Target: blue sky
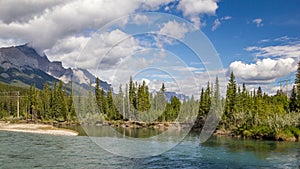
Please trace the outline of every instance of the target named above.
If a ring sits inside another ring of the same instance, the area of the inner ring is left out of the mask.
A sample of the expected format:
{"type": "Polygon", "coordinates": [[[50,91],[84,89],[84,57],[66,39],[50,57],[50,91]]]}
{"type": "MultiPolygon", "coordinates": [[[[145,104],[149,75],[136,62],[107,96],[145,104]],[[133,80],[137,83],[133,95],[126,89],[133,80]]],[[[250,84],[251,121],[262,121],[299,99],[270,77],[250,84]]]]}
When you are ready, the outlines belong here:
{"type": "Polygon", "coordinates": [[[260,44],[259,41],[266,39],[270,39],[270,40],[285,36],[299,38],[300,20],[300,9],[299,11],[300,1],[294,0],[290,1],[276,0],[271,2],[269,1],[261,1],[257,0],[249,1],[238,1],[226,0],[218,3],[219,7],[216,12],[216,16],[210,16],[206,17],[208,26],[204,27],[202,30],[209,38],[223,57],[221,57],[225,67],[228,66],[232,62],[240,59],[249,62],[253,61],[252,54],[243,50],[249,46],[254,46],[258,45],[262,46],[266,44],[260,44]],[[225,16],[230,16],[233,18],[228,21],[224,21],[215,31],[211,31],[211,25],[215,19],[224,17],[225,16]],[[258,18],[262,18],[262,26],[259,27],[252,21],[258,18]]]}
{"type": "Polygon", "coordinates": [[[300,55],[300,0],[276,0],[272,1],[246,0],[235,1],[231,0],[152,0],[140,1],[124,0],[106,1],[102,0],[38,1],[28,0],[30,1],[0,1],[0,47],[30,43],[39,53],[46,53],[50,60],[61,60],[65,67],[77,67],[86,68],[102,79],[112,83],[115,89],[121,83],[126,83],[126,79],[131,75],[137,80],[146,80],[152,89],[158,89],[162,82],[166,83],[167,89],[182,93],[199,95],[199,88],[206,86],[207,81],[213,81],[216,75],[220,76],[221,89],[224,93],[226,86],[227,75],[231,70],[235,73],[239,83],[247,83],[250,90],[261,86],[265,92],[274,93],[279,89],[278,80],[290,79],[293,81],[300,55]],[[23,6],[17,9],[16,6],[23,6]]]}

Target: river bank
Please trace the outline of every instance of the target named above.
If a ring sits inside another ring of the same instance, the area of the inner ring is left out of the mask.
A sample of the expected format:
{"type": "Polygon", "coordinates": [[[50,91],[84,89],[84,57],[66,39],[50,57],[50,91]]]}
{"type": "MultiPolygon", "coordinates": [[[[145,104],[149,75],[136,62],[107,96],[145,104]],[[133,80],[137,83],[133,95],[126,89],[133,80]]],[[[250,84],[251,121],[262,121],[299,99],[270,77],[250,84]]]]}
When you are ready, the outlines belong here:
{"type": "MultiPolygon", "coordinates": [[[[149,122],[129,121],[125,121],[120,120],[116,121],[100,121],[92,123],[82,122],[84,123],[74,122],[70,123],[64,122],[58,122],[54,121],[48,122],[39,122],[35,123],[26,121],[18,121],[10,122],[0,121],[0,130],[12,131],[21,132],[35,133],[44,134],[59,135],[74,136],[78,135],[78,132],[73,130],[67,129],[71,126],[79,126],[83,125],[96,126],[111,126],[116,128],[133,129],[157,129],[163,131],[167,130],[172,127],[180,129],[185,128],[191,128],[191,132],[201,132],[202,128],[200,127],[196,127],[189,123],[167,122],[149,122]]],[[[238,134],[232,131],[219,129],[212,134],[218,136],[227,136],[232,137],[259,140],[287,141],[294,142],[300,141],[298,132],[281,131],[275,134],[258,134],[246,135],[248,131],[244,131],[242,134],[238,134]]]]}
{"type": "Polygon", "coordinates": [[[287,129],[280,131],[279,131],[276,133],[255,133],[252,131],[245,130],[240,134],[238,134],[232,131],[228,130],[216,130],[213,134],[213,135],[218,136],[226,136],[238,138],[252,139],[255,140],[263,140],[280,141],[299,142],[300,142],[300,130],[297,128],[287,128],[287,129]]]}
{"type": "Polygon", "coordinates": [[[78,132],[72,130],[54,127],[53,125],[41,124],[23,123],[13,123],[2,121],[0,121],[0,130],[6,131],[21,132],[31,133],[42,134],[54,135],[73,136],[77,136],[78,134],[78,132]]]}

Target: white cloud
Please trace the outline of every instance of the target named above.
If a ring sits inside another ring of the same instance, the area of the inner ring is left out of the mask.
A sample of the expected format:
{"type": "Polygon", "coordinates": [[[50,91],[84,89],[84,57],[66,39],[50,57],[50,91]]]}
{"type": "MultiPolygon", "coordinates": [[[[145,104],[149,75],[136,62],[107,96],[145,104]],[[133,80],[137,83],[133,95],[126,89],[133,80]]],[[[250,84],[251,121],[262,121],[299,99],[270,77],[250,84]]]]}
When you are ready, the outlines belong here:
{"type": "Polygon", "coordinates": [[[146,24],[150,24],[151,22],[146,15],[145,15],[138,14],[134,16],[133,20],[135,24],[139,25],[146,24]]]}
{"type": "MultiPolygon", "coordinates": [[[[58,5],[53,8],[48,8],[38,15],[34,14],[31,17],[28,21],[20,22],[17,19],[9,21],[12,23],[7,24],[2,20],[0,23],[0,38],[19,38],[32,43],[35,48],[42,50],[52,48],[58,40],[77,35],[89,32],[88,30],[96,30],[110,21],[133,12],[138,8],[141,2],[126,0],[107,1],[89,0],[75,0],[58,5]]],[[[29,5],[25,8],[35,7],[29,5]]]]}
{"type": "Polygon", "coordinates": [[[187,27],[187,25],[185,23],[181,24],[183,23],[178,23],[178,22],[174,20],[172,21],[168,21],[168,22],[163,24],[158,32],[160,34],[171,36],[171,37],[179,39],[183,39],[185,35],[189,30],[187,27]]]}
{"type": "MultiPolygon", "coordinates": [[[[30,0],[22,1],[12,0],[10,1],[0,1],[0,46],[6,46],[17,45],[28,42],[40,52],[44,52],[48,55],[50,60],[58,60],[62,61],[65,67],[73,67],[77,60],[77,67],[88,69],[93,73],[99,73],[101,79],[113,81],[115,77],[116,70],[120,71],[119,76],[128,79],[128,75],[134,74],[134,70],[126,67],[134,65],[136,69],[145,67],[155,61],[144,58],[131,58],[134,53],[144,50],[138,40],[121,30],[117,29],[97,35],[98,41],[89,41],[92,34],[100,28],[111,21],[135,12],[150,11],[155,11],[176,0],[146,0],[142,1],[122,0],[109,1],[105,0],[69,0],[65,1],[53,0],[38,1],[30,0]],[[101,73],[97,72],[97,69],[101,69],[101,73]],[[88,49],[95,49],[90,51],[88,49]]],[[[182,12],[184,16],[199,26],[203,24],[200,19],[203,14],[214,15],[218,7],[216,0],[180,0],[177,5],[168,6],[170,11],[177,10],[182,12]]],[[[158,33],[178,39],[183,39],[188,31],[196,29],[188,27],[186,24],[176,22],[174,20],[160,25],[158,33]]],[[[183,87],[183,91],[192,94],[195,90],[194,85],[190,84],[192,79],[186,79],[179,82],[183,87]]],[[[148,16],[141,14],[135,16],[134,21],[138,24],[150,24],[148,16]]],[[[186,71],[200,74],[202,69],[194,67],[188,67],[186,71]]],[[[166,54],[163,50],[159,54],[163,60],[166,54]]],[[[176,88],[175,84],[169,86],[176,88]]],[[[126,24],[127,20],[125,20],[122,25],[126,24]]],[[[205,78],[201,79],[206,82],[205,78]]]]}
{"type": "Polygon", "coordinates": [[[233,18],[230,16],[224,16],[226,17],[222,17],[221,19],[222,21],[225,20],[229,20],[233,18]]]}
{"type": "MultiPolygon", "coordinates": [[[[170,0],[163,1],[159,0],[134,1],[130,0],[116,0],[112,1],[102,0],[79,0],[59,1],[55,0],[35,1],[32,0],[24,1],[11,0],[13,1],[0,1],[0,35],[1,39],[20,39],[26,42],[30,42],[34,47],[40,51],[53,48],[57,41],[73,36],[82,36],[82,34],[86,34],[97,30],[107,23],[118,18],[135,12],[140,9],[151,10],[157,9],[161,6],[170,2],[170,0]]],[[[146,18],[136,18],[140,21],[146,18]]]]}
{"type": "Polygon", "coordinates": [[[297,61],[291,58],[282,58],[274,60],[274,59],[273,59],[268,58],[256,61],[256,63],[248,64],[241,61],[236,61],[230,64],[229,68],[229,72],[230,71],[234,72],[235,76],[240,80],[243,82],[250,83],[270,83],[274,82],[277,78],[286,76],[288,75],[297,69],[297,61]]]}
{"type": "Polygon", "coordinates": [[[261,56],[262,57],[275,57],[294,58],[300,58],[300,43],[296,44],[281,45],[273,46],[268,46],[264,47],[252,46],[246,48],[247,51],[254,52],[254,55],[257,57],[261,56]]]}
{"type": "Polygon", "coordinates": [[[216,19],[215,20],[211,30],[214,31],[220,26],[221,26],[221,24],[228,20],[232,19],[232,17],[230,16],[224,16],[226,17],[221,17],[219,20],[218,18],[216,19]]]}
{"type": "Polygon", "coordinates": [[[173,1],[174,0],[143,0],[141,5],[141,8],[145,10],[158,10],[159,8],[160,7],[169,3],[173,1]]]}
{"type": "Polygon", "coordinates": [[[89,37],[80,36],[76,37],[71,36],[60,40],[51,48],[44,51],[53,60],[59,60],[63,62],[65,67],[75,67],[84,68],[90,70],[95,70],[100,63],[101,65],[101,69],[108,69],[113,68],[118,64],[125,58],[131,56],[135,51],[143,49],[135,38],[130,35],[125,33],[118,29],[115,29],[110,32],[106,32],[101,34],[95,34],[94,38],[90,39],[89,37]]]}
{"type": "MultiPolygon", "coordinates": [[[[154,11],[175,0],[147,0],[143,1],[121,0],[110,1],[104,0],[69,0],[65,1],[55,0],[36,1],[32,0],[21,1],[13,0],[8,1],[0,1],[0,46],[17,45],[29,42],[39,53],[46,52],[49,56],[50,60],[63,59],[66,65],[69,65],[67,58],[70,57],[72,61],[82,47],[81,44],[94,32],[109,22],[120,17],[139,11],[149,10],[154,11]],[[71,47],[74,51],[70,50],[71,47]]],[[[217,1],[191,1],[181,0],[178,5],[178,10],[182,10],[185,16],[193,20],[199,18],[201,14],[214,14],[217,7],[217,1]]],[[[161,33],[167,33],[172,32],[169,34],[178,38],[182,38],[186,32],[187,28],[174,22],[162,26],[161,33]],[[174,26],[173,30],[170,26],[174,26]],[[176,31],[174,28],[178,28],[176,31]]],[[[134,18],[137,23],[149,23],[147,18],[143,15],[138,15],[134,18]]],[[[177,8],[173,4],[173,8],[177,8]]],[[[124,25],[125,23],[120,23],[124,25]]]]}
{"type": "Polygon", "coordinates": [[[52,61],[62,61],[64,67],[73,67],[77,66],[75,64],[79,56],[82,49],[84,48],[90,38],[82,36],[74,37],[75,36],[71,36],[63,39],[58,40],[54,46],[52,48],[45,50],[45,54],[50,57],[52,61]]]}
{"type": "Polygon", "coordinates": [[[258,42],[259,43],[265,43],[270,42],[270,39],[263,39],[258,42]]]}
{"type": "Polygon", "coordinates": [[[123,60],[128,57],[132,55],[138,50],[144,49],[139,44],[138,40],[122,31],[116,28],[115,30],[96,35],[91,40],[87,45],[83,52],[82,60],[83,59],[87,62],[82,64],[79,60],[78,66],[83,68],[90,69],[96,68],[97,64],[101,64],[101,69],[109,69],[119,64],[123,60]]]}
{"type": "Polygon", "coordinates": [[[264,21],[260,18],[257,18],[251,21],[256,24],[257,27],[262,27],[263,26],[262,21],[264,21]]]}
{"type": "Polygon", "coordinates": [[[173,21],[169,21],[158,26],[161,28],[156,32],[157,34],[154,38],[156,43],[155,45],[162,50],[164,50],[163,48],[165,44],[171,45],[172,44],[176,41],[174,40],[183,40],[185,36],[185,34],[191,31],[195,30],[195,28],[187,25],[186,23],[180,23],[174,20],[173,21]]]}
{"type": "Polygon", "coordinates": [[[219,19],[216,19],[214,22],[214,24],[211,30],[214,31],[221,25],[221,21],[220,23],[219,19]]]}
{"type": "Polygon", "coordinates": [[[177,8],[177,9],[182,11],[184,16],[190,18],[191,21],[194,22],[197,26],[201,26],[201,23],[199,15],[204,14],[209,14],[214,15],[217,9],[218,9],[217,0],[181,0],[178,5],[177,8]]]}
{"type": "Polygon", "coordinates": [[[69,0],[65,1],[59,0],[45,0],[41,1],[31,0],[11,0],[7,1],[3,0],[5,1],[0,1],[0,20],[7,24],[14,22],[27,22],[32,19],[36,16],[40,16],[44,14],[46,12],[56,7],[64,4],[68,2],[69,0]]]}
{"type": "Polygon", "coordinates": [[[12,38],[2,39],[0,37],[0,47],[8,47],[22,45],[26,43],[24,40],[18,39],[10,39],[12,38]]]}

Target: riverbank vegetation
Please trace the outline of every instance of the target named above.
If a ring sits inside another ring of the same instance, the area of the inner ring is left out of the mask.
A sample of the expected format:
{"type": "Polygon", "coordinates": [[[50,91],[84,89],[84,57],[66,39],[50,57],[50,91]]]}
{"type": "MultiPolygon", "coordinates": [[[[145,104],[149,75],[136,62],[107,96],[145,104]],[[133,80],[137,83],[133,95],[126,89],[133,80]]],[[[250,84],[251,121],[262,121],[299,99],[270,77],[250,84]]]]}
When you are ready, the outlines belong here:
{"type": "Polygon", "coordinates": [[[62,82],[56,83],[51,87],[46,83],[42,91],[32,86],[29,89],[0,84],[0,119],[5,120],[13,120],[19,115],[19,119],[30,121],[53,122],[76,122],[97,124],[98,123],[105,123],[109,124],[113,121],[126,124],[142,122],[151,124],[174,123],[194,124],[194,128],[201,128],[209,114],[215,114],[215,117],[220,118],[220,122],[217,128],[218,133],[224,133],[236,136],[247,137],[258,139],[289,140],[291,141],[300,140],[300,63],[299,61],[295,84],[289,96],[280,89],[275,95],[270,95],[264,92],[261,87],[249,90],[245,83],[239,85],[236,81],[233,71],[231,74],[228,83],[225,97],[221,97],[218,76],[213,84],[208,82],[206,88],[202,88],[199,100],[195,99],[194,96],[180,100],[176,97],[172,97],[169,101],[165,96],[166,87],[163,83],[160,89],[154,92],[150,92],[148,87],[144,81],[142,83],[134,82],[130,76],[129,84],[125,84],[125,89],[120,85],[118,93],[114,94],[112,90],[105,91],[100,86],[100,81],[97,77],[95,86],[90,85],[88,90],[79,88],[75,90],[73,86],[65,86],[62,82]]]}

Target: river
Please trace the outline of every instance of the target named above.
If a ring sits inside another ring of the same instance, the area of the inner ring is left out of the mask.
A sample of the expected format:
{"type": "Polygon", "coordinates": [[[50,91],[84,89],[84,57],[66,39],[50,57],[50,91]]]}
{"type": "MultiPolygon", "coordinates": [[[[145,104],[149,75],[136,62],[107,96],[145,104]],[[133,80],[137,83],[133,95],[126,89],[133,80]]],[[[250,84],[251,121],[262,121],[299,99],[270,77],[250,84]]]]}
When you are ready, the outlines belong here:
{"type": "MultiPolygon", "coordinates": [[[[195,133],[187,135],[185,139],[173,148],[161,154],[144,158],[130,158],[116,155],[105,150],[96,144],[90,137],[84,136],[84,133],[80,132],[81,136],[74,137],[66,136],[60,136],[0,131],[0,168],[300,168],[300,142],[285,142],[263,141],[247,140],[224,137],[219,137],[213,136],[205,143],[199,144],[198,138],[199,134],[195,133]]],[[[163,131],[149,130],[148,132],[141,130],[132,130],[133,135],[137,137],[146,137],[146,135],[155,135],[163,131]]],[[[105,132],[107,127],[94,127],[93,130],[98,131],[105,132]]],[[[160,145],[165,144],[165,141],[158,141],[151,143],[154,145],[160,145]]],[[[122,131],[125,133],[129,131],[122,131]]],[[[80,128],[76,128],[80,131],[80,128]]]]}

